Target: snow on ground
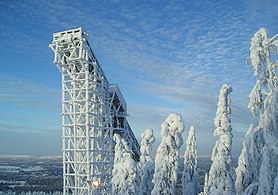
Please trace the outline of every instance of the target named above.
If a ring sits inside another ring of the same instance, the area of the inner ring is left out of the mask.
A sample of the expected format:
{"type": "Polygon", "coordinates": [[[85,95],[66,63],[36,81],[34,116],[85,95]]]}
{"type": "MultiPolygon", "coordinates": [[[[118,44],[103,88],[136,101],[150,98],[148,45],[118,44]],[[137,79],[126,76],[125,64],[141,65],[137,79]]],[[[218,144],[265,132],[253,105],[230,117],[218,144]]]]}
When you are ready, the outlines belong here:
{"type": "Polygon", "coordinates": [[[19,173],[20,171],[27,172],[41,171],[46,170],[46,169],[41,166],[32,166],[31,168],[31,166],[27,168],[23,168],[19,166],[2,165],[0,165],[0,166],[0,172],[6,172],[15,173],[19,173]]]}

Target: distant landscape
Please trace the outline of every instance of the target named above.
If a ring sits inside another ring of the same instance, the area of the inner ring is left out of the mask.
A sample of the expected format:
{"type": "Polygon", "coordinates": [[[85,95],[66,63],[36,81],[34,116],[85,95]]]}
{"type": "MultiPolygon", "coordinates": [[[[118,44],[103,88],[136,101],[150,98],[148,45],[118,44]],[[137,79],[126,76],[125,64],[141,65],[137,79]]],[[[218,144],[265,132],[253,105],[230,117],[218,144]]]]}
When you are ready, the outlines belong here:
{"type": "Polygon", "coordinates": [[[62,157],[58,156],[42,157],[27,156],[9,155],[0,156],[0,191],[6,192],[7,191],[12,191],[17,193],[24,192],[42,191],[47,192],[62,191],[62,157]]]}

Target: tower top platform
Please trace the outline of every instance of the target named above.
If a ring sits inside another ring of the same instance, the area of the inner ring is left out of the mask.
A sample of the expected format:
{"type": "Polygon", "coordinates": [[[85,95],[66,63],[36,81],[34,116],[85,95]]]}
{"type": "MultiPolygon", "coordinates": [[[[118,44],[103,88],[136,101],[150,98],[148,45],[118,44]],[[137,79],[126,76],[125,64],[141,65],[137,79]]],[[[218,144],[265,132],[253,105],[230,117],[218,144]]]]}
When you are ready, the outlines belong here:
{"type": "Polygon", "coordinates": [[[78,28],[69,30],[55,33],[53,33],[53,42],[60,41],[62,39],[72,37],[72,38],[76,37],[80,38],[82,37],[86,39],[87,40],[89,40],[89,33],[85,32],[81,27],[78,28]]]}

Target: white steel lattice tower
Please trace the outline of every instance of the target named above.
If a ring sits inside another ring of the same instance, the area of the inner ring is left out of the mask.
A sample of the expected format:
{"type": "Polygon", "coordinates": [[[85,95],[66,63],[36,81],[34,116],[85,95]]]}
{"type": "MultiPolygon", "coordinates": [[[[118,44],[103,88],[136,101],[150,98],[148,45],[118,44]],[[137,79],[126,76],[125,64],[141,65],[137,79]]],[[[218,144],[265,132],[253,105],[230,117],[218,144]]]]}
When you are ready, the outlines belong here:
{"type": "Polygon", "coordinates": [[[131,151],[135,159],[139,159],[139,145],[126,119],[127,113],[127,106],[123,97],[117,85],[109,85],[104,73],[93,53],[88,42],[90,36],[80,28],[70,30],[53,34],[53,41],[49,46],[54,52],[54,63],[60,71],[62,75],[62,140],[63,162],[63,194],[85,195],[94,194],[111,194],[111,184],[113,161],[113,133],[119,133],[128,141],[131,151]]]}
{"type": "Polygon", "coordinates": [[[80,28],[72,30],[53,34],[53,41],[50,46],[55,53],[54,62],[62,74],[62,140],[63,164],[64,194],[92,194],[94,189],[92,185],[100,185],[98,191],[104,194],[110,194],[111,190],[111,186],[110,182],[111,178],[112,154],[113,147],[112,130],[109,126],[109,102],[108,91],[109,87],[106,78],[93,53],[88,43],[88,35],[80,28]]]}

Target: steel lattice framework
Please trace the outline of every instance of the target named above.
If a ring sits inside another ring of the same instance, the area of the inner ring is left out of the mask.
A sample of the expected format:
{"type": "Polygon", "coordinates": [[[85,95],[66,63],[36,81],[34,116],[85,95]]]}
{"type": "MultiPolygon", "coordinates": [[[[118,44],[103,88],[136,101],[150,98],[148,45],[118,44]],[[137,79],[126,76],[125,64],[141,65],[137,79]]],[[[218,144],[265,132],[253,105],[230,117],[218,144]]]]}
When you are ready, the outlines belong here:
{"type": "Polygon", "coordinates": [[[63,162],[63,194],[111,194],[111,176],[113,164],[113,133],[120,133],[128,142],[134,157],[138,159],[139,155],[139,145],[126,119],[127,113],[127,105],[117,85],[109,85],[104,73],[93,53],[88,41],[90,36],[80,28],[70,30],[53,34],[53,41],[49,46],[54,52],[54,63],[60,71],[62,75],[62,140],[63,162]]]}

